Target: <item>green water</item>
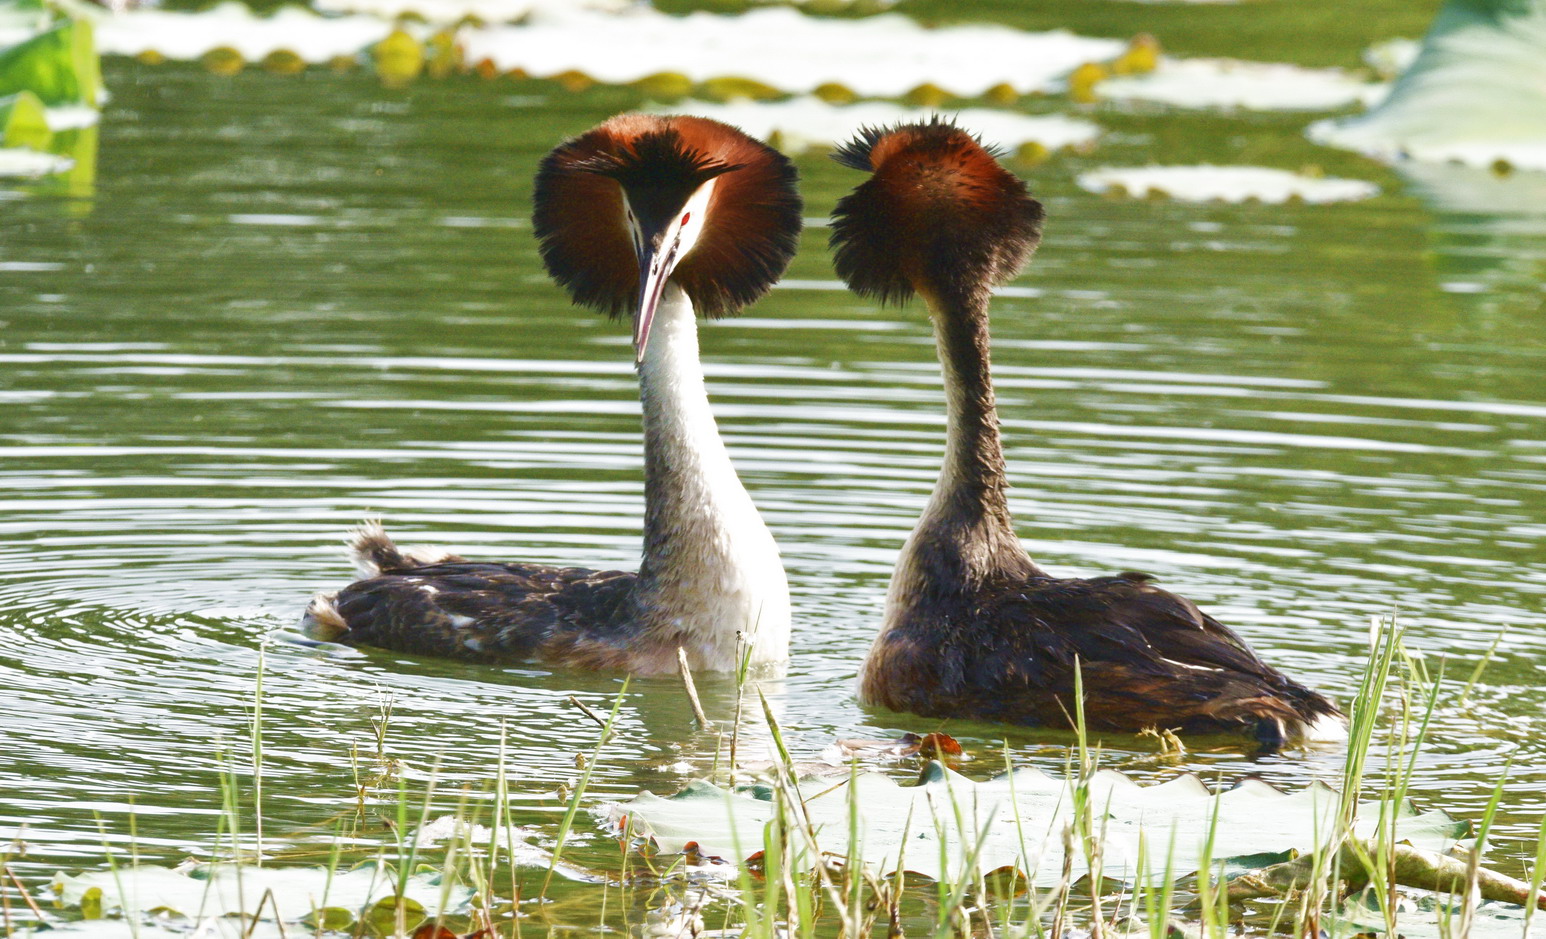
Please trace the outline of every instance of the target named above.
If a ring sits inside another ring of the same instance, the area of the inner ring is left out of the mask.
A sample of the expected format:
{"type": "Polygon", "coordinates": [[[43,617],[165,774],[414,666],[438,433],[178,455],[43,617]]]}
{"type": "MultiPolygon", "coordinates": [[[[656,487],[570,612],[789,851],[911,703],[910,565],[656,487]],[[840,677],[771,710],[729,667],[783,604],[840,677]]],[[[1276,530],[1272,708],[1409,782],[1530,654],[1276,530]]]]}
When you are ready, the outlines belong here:
{"type": "MultiPolygon", "coordinates": [[[[223,772],[243,778],[260,645],[294,623],[310,594],[348,581],[339,539],[360,518],[379,515],[402,541],[450,544],[466,555],[630,568],[637,560],[642,488],[635,390],[625,330],[569,305],[541,272],[527,220],[533,166],[550,145],[639,100],[615,89],[574,96],[546,83],[455,79],[389,92],[364,74],[212,77],[195,68],[110,61],[96,189],[89,199],[64,197],[47,183],[0,182],[0,840],[27,843],[12,868],[35,885],[56,870],[98,867],[107,842],[162,862],[215,851],[223,772]]],[[[1397,611],[1411,647],[1450,675],[1413,789],[1420,803],[1474,818],[1512,757],[1493,859],[1517,872],[1543,811],[1542,661],[1546,661],[1546,206],[1539,178],[1429,168],[1404,174],[1303,141],[1304,116],[1204,116],[1110,108],[1091,114],[1109,130],[1098,150],[1022,169],[1048,207],[1047,239],[1032,266],[994,308],[995,366],[1021,535],[1037,560],[1059,574],[1145,569],[1238,629],[1268,659],[1342,701],[1356,688],[1370,617],[1397,611]],[[1307,164],[1380,184],[1380,198],[1339,206],[1192,205],[1095,197],[1073,184],[1081,169],[1152,162],[1307,164]],[[1465,703],[1459,688],[1503,628],[1509,632],[1465,703]]],[[[1062,770],[1066,736],[906,717],[859,707],[852,678],[875,628],[894,555],[930,491],[942,447],[942,396],[927,323],[918,308],[880,310],[839,289],[814,224],[784,286],[740,318],[703,329],[709,387],[733,457],[786,554],[797,622],[788,677],[764,686],[799,757],[810,758],[835,739],[945,729],[976,750],[985,775],[1005,734],[1016,761],[1062,770]]],[[[393,702],[386,743],[415,799],[434,776],[439,811],[487,788],[504,724],[520,821],[548,840],[595,730],[565,700],[609,706],[622,677],[422,661],[380,652],[334,654],[275,641],[264,660],[264,818],[276,843],[321,841],[357,803],[351,748],[375,751],[372,722],[384,697],[393,702]]],[[[678,682],[652,679],[629,687],[617,736],[592,779],[595,798],[674,789],[713,766],[715,738],[696,731],[678,682]]],[[[1104,762],[1148,780],[1192,770],[1227,782],[1252,773],[1289,788],[1338,775],[1338,750],[1254,758],[1229,742],[1206,741],[1177,763],[1139,739],[1106,738],[1104,762]]],[[[1211,34],[1242,11],[1088,3],[1091,33],[1127,25],[1211,34]]],[[[815,152],[798,158],[809,217],[818,222],[858,177],[815,152]]],[[[615,865],[616,846],[581,816],[576,860],[615,865]]],[[[596,922],[597,889],[569,886],[558,921],[596,922]]],[[[698,676],[711,717],[729,717],[734,684],[698,676]]],[[[1351,66],[1367,21],[1330,40],[1351,66]]],[[[1282,35],[1240,47],[1240,57],[1280,54],[1282,35]]],[[[1417,32],[1424,16],[1407,13],[1390,31],[1417,32]]],[[[1321,64],[1326,43],[1307,43],[1302,61],[1321,64]]]]}

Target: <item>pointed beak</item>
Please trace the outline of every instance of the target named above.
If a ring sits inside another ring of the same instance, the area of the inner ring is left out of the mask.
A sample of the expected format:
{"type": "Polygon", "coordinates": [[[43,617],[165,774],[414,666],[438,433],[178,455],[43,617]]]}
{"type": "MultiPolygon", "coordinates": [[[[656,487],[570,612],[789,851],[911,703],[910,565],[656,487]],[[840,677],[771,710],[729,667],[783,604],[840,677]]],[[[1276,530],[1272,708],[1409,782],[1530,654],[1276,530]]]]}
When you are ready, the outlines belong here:
{"type": "Polygon", "coordinates": [[[639,272],[638,304],[633,317],[633,335],[636,365],[643,363],[651,326],[668,280],[678,261],[679,236],[675,231],[663,233],[646,233],[643,246],[638,254],[639,272]]]}

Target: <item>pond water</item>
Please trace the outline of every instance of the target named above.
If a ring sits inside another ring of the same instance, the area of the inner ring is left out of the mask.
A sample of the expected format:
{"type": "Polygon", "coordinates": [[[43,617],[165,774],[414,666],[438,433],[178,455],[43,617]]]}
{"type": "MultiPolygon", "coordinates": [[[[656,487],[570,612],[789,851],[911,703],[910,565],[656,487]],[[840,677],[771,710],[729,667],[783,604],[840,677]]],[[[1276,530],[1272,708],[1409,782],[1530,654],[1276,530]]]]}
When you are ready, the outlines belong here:
{"type": "MultiPolygon", "coordinates": [[[[339,654],[272,639],[294,625],[309,596],[349,580],[340,538],[363,517],[381,517],[401,542],[453,545],[463,555],[629,568],[637,564],[642,485],[635,385],[624,327],[570,306],[540,268],[528,222],[533,166],[550,145],[640,100],[620,89],[571,94],[545,82],[458,78],[388,91],[366,73],[212,76],[194,67],[111,61],[95,193],[72,199],[43,184],[4,183],[0,205],[0,839],[26,842],[12,866],[26,881],[102,863],[105,842],[163,862],[216,850],[223,775],[249,780],[250,720],[262,661],[263,811],[270,838],[302,843],[351,813],[376,751],[374,721],[390,701],[384,747],[417,799],[433,776],[441,810],[487,788],[504,734],[519,821],[550,837],[596,730],[566,700],[608,708],[623,677],[427,661],[378,651],[339,654]]],[[[1544,810],[1546,621],[1546,213],[1539,180],[1432,167],[1404,174],[1305,142],[1305,116],[1213,115],[1112,108],[1091,113],[1108,131],[1096,151],[1019,169],[1049,209],[1044,247],[994,309],[995,365],[1019,530],[1034,557],[1060,575],[1144,569],[1239,630],[1268,660],[1344,702],[1358,686],[1370,617],[1396,613],[1412,649],[1448,672],[1431,740],[1416,763],[1415,799],[1475,818],[1510,760],[1493,860],[1517,872],[1544,810]],[[1377,199],[1333,206],[1198,205],[1089,195],[1073,179],[1096,165],[1210,161],[1315,167],[1380,185],[1377,199]],[[1465,701],[1459,692],[1502,629],[1508,632],[1465,701]]],[[[874,632],[895,553],[923,505],[941,458],[943,403],[928,324],[919,307],[881,310],[841,289],[830,268],[821,221],[858,176],[813,152],[798,158],[810,224],[787,282],[740,318],[705,326],[702,350],[722,433],[785,554],[797,621],[788,676],[764,686],[797,756],[809,758],[835,739],[945,729],[977,752],[985,776],[1005,738],[1015,761],[1061,771],[1067,735],[914,718],[860,707],[852,678],[874,632]]],[[[677,680],[633,681],[621,702],[619,733],[594,771],[593,797],[672,791],[713,766],[716,738],[697,731],[677,680]]],[[[1255,758],[1229,741],[1205,741],[1177,762],[1141,739],[1107,735],[1103,762],[1148,780],[1194,771],[1229,782],[1251,773],[1290,788],[1340,772],[1339,750],[1255,758]]],[[[710,717],[728,718],[736,692],[729,678],[697,676],[710,717]]],[[[617,848],[582,817],[577,859],[599,864],[617,848]]],[[[1223,14],[1165,8],[1162,26],[1223,14]]],[[[1356,50],[1368,26],[1348,24],[1337,48],[1356,50]]],[[[580,890],[575,921],[595,921],[580,890]]]]}

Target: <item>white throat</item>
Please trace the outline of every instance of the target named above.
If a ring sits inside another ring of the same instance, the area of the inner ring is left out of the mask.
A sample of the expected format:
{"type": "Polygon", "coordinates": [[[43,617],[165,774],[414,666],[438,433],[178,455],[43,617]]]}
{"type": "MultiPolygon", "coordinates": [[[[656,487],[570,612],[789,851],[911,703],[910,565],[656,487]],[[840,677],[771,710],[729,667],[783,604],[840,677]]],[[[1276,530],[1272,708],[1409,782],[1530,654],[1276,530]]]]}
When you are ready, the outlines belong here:
{"type": "Polygon", "coordinates": [[[776,544],[736,474],[710,409],[699,358],[696,317],[688,297],[672,283],[668,285],[659,305],[639,373],[645,444],[646,504],[640,598],[653,636],[683,646],[693,667],[730,671],[738,666],[737,633],[743,633],[750,644],[753,664],[787,659],[790,616],[787,584],[776,544]]]}

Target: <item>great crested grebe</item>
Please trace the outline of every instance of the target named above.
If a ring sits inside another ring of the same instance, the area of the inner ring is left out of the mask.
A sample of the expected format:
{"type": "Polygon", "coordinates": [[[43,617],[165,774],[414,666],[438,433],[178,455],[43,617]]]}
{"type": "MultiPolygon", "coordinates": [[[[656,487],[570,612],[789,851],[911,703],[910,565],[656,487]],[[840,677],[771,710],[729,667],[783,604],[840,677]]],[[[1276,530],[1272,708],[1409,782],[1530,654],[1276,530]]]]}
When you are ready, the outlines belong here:
{"type": "Polygon", "coordinates": [[[533,222],[545,267],[575,302],[610,314],[631,313],[643,416],[645,504],[642,558],[638,574],[519,563],[479,563],[452,556],[428,557],[399,549],[378,526],[367,525],[352,538],[352,553],[365,578],[312,602],[302,623],[313,635],[414,653],[492,661],[537,660],[574,667],[658,674],[676,670],[679,647],[695,669],[730,670],[738,666],[738,636],[744,634],[753,664],[787,659],[790,620],[787,584],[776,544],[735,472],[712,416],[699,360],[695,314],[728,316],[763,295],[781,275],[796,249],[802,218],[794,168],[785,156],[725,124],[695,117],[624,114],[558,146],[542,161],[536,177],[533,222]]]}
{"type": "Polygon", "coordinates": [[[890,586],[882,625],[860,673],[860,698],[866,703],[928,716],[1067,726],[1072,722],[1075,667],[1081,672],[1088,726],[1108,730],[1173,729],[1191,733],[1248,732],[1270,748],[1292,739],[1341,737],[1343,717],[1332,703],[1266,664],[1234,633],[1187,600],[1154,586],[1147,575],[1132,573],[1086,579],[1053,577],[1034,564],[1015,535],[1006,497],[1007,483],[989,364],[988,303],[992,288],[1015,276],[1039,242],[1043,208],[974,136],[938,118],[932,123],[866,130],[835,154],[837,161],[873,175],[837,204],[830,233],[837,272],[857,294],[887,303],[921,295],[931,313],[949,410],[945,461],[931,499],[903,548],[890,586]]]}

